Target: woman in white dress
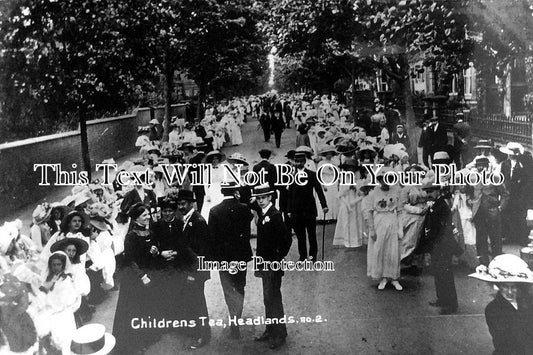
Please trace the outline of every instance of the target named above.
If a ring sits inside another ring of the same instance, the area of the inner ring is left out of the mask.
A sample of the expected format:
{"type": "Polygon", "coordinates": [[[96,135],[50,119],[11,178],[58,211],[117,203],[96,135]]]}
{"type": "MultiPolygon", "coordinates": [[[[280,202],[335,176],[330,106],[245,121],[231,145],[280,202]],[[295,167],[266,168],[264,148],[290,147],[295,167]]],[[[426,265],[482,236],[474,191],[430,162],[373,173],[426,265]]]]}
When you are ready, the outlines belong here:
{"type": "MultiPolygon", "coordinates": [[[[357,189],[363,180],[357,179],[355,185],[340,185],[338,194],[339,200],[339,209],[336,227],[334,236],[333,245],[343,245],[348,248],[356,248],[363,245],[363,227],[362,200],[364,196],[363,192],[357,189]]],[[[347,171],[352,171],[358,176],[356,160],[350,159],[341,165],[342,170],[347,171]]]]}
{"type": "Polygon", "coordinates": [[[229,132],[231,144],[232,146],[241,145],[243,142],[242,135],[240,126],[242,125],[243,121],[240,117],[240,115],[236,115],[235,113],[232,113],[230,117],[229,122],[230,132],[229,132]]]}
{"type": "MultiPolygon", "coordinates": [[[[338,163],[332,159],[337,154],[334,146],[322,146],[319,154],[325,158],[317,163],[317,171],[321,171],[321,176],[324,182],[328,183],[334,180],[336,173],[336,167],[338,167],[338,163]],[[320,169],[323,165],[324,167],[320,169]]],[[[317,220],[324,220],[324,215],[327,220],[337,220],[337,216],[339,207],[339,202],[338,198],[339,188],[337,182],[332,186],[321,185],[324,192],[329,210],[327,215],[322,214],[317,217],[317,220]]],[[[320,211],[322,208],[318,199],[316,199],[317,205],[317,211],[320,211]]]]}
{"type": "Polygon", "coordinates": [[[207,180],[204,180],[206,184],[205,186],[205,195],[204,202],[202,207],[201,214],[207,221],[208,219],[211,208],[217,205],[225,198],[221,192],[221,185],[224,180],[224,170],[222,162],[225,158],[223,154],[216,150],[207,153],[204,162],[206,164],[212,164],[211,175],[211,180],[209,185],[207,180]]]}

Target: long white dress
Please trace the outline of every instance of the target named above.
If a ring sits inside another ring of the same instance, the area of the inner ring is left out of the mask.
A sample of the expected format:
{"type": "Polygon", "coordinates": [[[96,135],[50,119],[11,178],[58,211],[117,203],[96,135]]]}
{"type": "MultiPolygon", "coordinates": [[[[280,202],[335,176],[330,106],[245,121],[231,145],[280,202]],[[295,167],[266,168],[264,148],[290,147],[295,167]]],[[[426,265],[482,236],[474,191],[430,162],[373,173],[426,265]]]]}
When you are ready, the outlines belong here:
{"type": "Polygon", "coordinates": [[[243,122],[238,118],[230,118],[229,126],[230,130],[229,134],[231,143],[233,146],[237,145],[241,145],[243,142],[241,130],[240,125],[243,122]]]}
{"type": "Polygon", "coordinates": [[[343,245],[348,248],[359,247],[363,245],[363,215],[361,209],[363,194],[350,186],[344,185],[340,186],[338,195],[340,204],[336,227],[334,236],[333,245],[343,245]]]}
{"type": "Polygon", "coordinates": [[[205,195],[204,202],[202,207],[201,214],[207,222],[211,208],[221,203],[224,197],[221,191],[221,185],[224,179],[224,170],[222,166],[224,164],[220,164],[212,169],[211,184],[205,186],[205,195]]]}

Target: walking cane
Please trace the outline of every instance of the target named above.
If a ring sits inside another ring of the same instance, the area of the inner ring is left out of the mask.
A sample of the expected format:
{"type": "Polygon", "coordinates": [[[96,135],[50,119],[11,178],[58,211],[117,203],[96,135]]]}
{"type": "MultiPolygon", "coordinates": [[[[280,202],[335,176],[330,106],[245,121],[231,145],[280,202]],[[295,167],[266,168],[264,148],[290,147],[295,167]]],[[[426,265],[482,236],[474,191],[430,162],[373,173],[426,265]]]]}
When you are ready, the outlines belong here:
{"type": "Polygon", "coordinates": [[[326,213],[324,213],[324,219],[323,217],[324,222],[323,225],[322,242],[322,262],[324,259],[324,245],[325,237],[326,219],[326,213]]]}

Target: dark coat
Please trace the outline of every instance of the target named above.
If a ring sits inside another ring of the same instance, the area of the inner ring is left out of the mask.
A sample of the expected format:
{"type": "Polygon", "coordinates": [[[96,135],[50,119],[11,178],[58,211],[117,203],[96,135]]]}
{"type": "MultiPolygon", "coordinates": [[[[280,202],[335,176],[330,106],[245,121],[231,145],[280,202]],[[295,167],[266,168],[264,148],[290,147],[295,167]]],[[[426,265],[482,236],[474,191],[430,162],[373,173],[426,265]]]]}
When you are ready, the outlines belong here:
{"type": "Polygon", "coordinates": [[[395,131],[394,134],[393,132],[389,141],[389,144],[394,144],[401,143],[406,147],[404,148],[409,149],[410,145],[410,139],[405,131],[401,138],[398,135],[395,131]]]}
{"type": "Polygon", "coordinates": [[[262,170],[266,171],[265,178],[266,181],[269,185],[271,189],[275,189],[277,187],[275,186],[276,180],[276,170],[275,165],[266,160],[263,160],[253,166],[252,170],[257,173],[258,173],[262,170]]]}
{"type": "Polygon", "coordinates": [[[208,223],[209,233],[209,245],[212,259],[218,261],[245,261],[247,262],[251,260],[252,254],[250,243],[250,223],[253,217],[249,207],[241,203],[235,199],[224,199],[221,203],[215,206],[210,210],[208,223]]]}
{"type": "Polygon", "coordinates": [[[159,269],[174,268],[181,271],[192,272],[194,271],[197,265],[197,259],[195,254],[187,244],[184,238],[183,227],[183,222],[176,217],[172,222],[168,223],[162,220],[160,220],[152,224],[151,229],[160,252],[167,250],[172,250],[179,253],[173,261],[166,261],[163,257],[159,256],[157,265],[159,269]]]}
{"type": "Polygon", "coordinates": [[[287,229],[280,212],[272,205],[264,216],[259,211],[259,216],[257,224],[257,248],[256,255],[261,257],[266,261],[281,261],[288,253],[292,243],[292,239],[287,229]]]}
{"type": "Polygon", "coordinates": [[[428,223],[425,225],[428,230],[426,242],[428,242],[430,250],[432,254],[432,266],[438,268],[446,268],[450,267],[452,255],[459,255],[463,253],[453,234],[452,214],[450,206],[444,197],[439,197],[431,208],[428,215],[428,223]]]}
{"type": "Polygon", "coordinates": [[[503,354],[507,355],[520,354],[530,354],[532,350],[531,345],[531,332],[532,322],[531,311],[517,310],[506,300],[499,294],[488,304],[485,310],[485,316],[489,331],[492,336],[495,349],[493,354],[503,354]]]}
{"type": "Polygon", "coordinates": [[[138,203],[141,203],[148,208],[153,208],[157,206],[157,199],[154,192],[151,190],[145,190],[145,195],[142,201],[136,189],[134,189],[126,193],[120,206],[120,210],[117,216],[117,222],[122,223],[126,223],[128,219],[127,213],[132,206],[138,203]]]}
{"type": "MultiPolygon", "coordinates": [[[[198,256],[205,256],[207,260],[210,258],[209,251],[209,230],[206,222],[199,212],[194,211],[191,217],[187,222],[183,231],[184,243],[198,256]]],[[[198,272],[202,274],[196,276],[203,280],[207,280],[211,277],[209,272],[198,272]]]]}
{"type": "Polygon", "coordinates": [[[441,151],[445,151],[447,146],[448,142],[447,132],[442,123],[439,123],[436,132],[433,126],[426,129],[426,136],[424,141],[425,147],[432,156],[436,152],[441,151]]]}
{"type": "Polygon", "coordinates": [[[314,197],[313,190],[317,193],[322,208],[326,208],[327,205],[322,186],[317,180],[316,173],[307,169],[303,169],[307,174],[307,183],[303,185],[299,185],[295,183],[291,184],[288,189],[287,204],[287,212],[297,214],[304,215],[308,217],[316,217],[317,215],[316,202],[314,197]]]}

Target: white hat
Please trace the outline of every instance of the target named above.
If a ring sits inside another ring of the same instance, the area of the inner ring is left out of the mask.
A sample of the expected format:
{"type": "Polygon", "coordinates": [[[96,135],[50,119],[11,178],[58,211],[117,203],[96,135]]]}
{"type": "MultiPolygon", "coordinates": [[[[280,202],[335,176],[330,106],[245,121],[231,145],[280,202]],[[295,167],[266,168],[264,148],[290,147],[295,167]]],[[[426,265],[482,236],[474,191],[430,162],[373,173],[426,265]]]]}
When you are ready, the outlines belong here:
{"type": "Polygon", "coordinates": [[[509,155],[514,155],[523,154],[525,149],[524,148],[520,143],[512,142],[508,142],[505,147],[500,147],[499,150],[503,153],[509,155]]]}
{"type": "Polygon", "coordinates": [[[468,275],[471,277],[484,281],[496,283],[504,282],[505,283],[533,283],[533,272],[528,268],[528,264],[518,256],[511,254],[503,254],[495,257],[489,264],[488,268],[482,265],[478,266],[475,273],[468,275]]]}
{"type": "Polygon", "coordinates": [[[105,331],[105,326],[98,324],[87,324],[77,329],[72,337],[71,348],[72,355],[77,355],[81,354],[88,355],[105,355],[110,353],[113,349],[116,343],[115,337],[111,334],[105,331]]]}
{"type": "Polygon", "coordinates": [[[156,125],[161,123],[156,119],[155,118],[149,121],[150,124],[156,124],[156,125]]]}

